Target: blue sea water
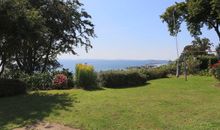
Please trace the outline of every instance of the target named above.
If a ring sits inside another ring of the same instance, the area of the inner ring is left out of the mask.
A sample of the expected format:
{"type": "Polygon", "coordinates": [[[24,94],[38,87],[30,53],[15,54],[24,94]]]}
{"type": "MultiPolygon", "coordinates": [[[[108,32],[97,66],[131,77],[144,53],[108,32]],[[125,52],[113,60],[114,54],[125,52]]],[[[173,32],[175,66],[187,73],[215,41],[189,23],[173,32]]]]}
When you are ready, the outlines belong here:
{"type": "Polygon", "coordinates": [[[121,69],[126,69],[128,67],[133,67],[149,65],[159,65],[166,64],[169,62],[166,60],[94,60],[88,59],[90,60],[59,60],[59,61],[63,67],[64,68],[71,70],[69,71],[74,71],[75,69],[75,65],[80,63],[82,64],[86,63],[94,66],[96,71],[116,70],[121,69]]]}

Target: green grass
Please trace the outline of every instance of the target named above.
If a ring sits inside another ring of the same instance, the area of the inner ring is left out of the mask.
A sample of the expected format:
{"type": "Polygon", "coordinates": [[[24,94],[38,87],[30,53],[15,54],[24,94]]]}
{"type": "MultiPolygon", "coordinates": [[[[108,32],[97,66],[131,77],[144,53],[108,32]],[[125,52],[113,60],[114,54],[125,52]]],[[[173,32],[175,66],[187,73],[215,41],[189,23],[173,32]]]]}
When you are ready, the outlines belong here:
{"type": "Polygon", "coordinates": [[[20,96],[8,98],[0,98],[0,129],[10,129],[23,126],[38,121],[42,121],[55,122],[78,128],[89,130],[144,130],[167,129],[171,130],[184,129],[189,130],[220,129],[220,89],[214,85],[218,82],[210,77],[198,77],[190,77],[188,82],[186,82],[182,79],[171,78],[167,79],[162,79],[150,81],[148,85],[133,88],[119,89],[108,89],[97,91],[71,90],[61,91],[51,91],[31,93],[25,96],[20,96]]]}

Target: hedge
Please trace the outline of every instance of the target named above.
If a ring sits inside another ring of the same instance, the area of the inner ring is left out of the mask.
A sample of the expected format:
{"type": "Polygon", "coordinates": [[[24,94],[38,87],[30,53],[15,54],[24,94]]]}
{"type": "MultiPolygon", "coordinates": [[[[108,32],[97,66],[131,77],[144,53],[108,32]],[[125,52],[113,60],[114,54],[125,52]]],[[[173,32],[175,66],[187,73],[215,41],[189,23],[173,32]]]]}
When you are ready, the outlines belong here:
{"type": "Polygon", "coordinates": [[[136,71],[130,71],[126,70],[128,71],[113,71],[101,72],[99,76],[101,82],[104,87],[115,88],[131,87],[133,86],[142,85],[146,83],[147,81],[147,80],[146,76],[136,71]]]}
{"type": "Polygon", "coordinates": [[[0,79],[0,97],[13,96],[23,94],[27,93],[26,92],[26,84],[23,82],[18,80],[6,79],[0,79]]]}

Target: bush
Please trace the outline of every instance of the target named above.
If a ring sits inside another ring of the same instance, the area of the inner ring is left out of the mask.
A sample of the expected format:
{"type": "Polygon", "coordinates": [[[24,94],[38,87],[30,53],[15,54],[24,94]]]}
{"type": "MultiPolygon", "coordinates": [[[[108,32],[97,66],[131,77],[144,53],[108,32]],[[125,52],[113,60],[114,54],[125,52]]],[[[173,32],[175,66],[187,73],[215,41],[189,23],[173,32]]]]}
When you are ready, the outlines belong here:
{"type": "Polygon", "coordinates": [[[46,72],[44,73],[33,73],[35,74],[28,76],[30,75],[24,75],[21,77],[20,78],[21,80],[27,84],[30,89],[35,90],[47,90],[52,89],[52,85],[53,77],[51,73],[46,72]]]}
{"type": "Polygon", "coordinates": [[[0,79],[0,97],[13,96],[23,94],[27,93],[26,92],[26,84],[23,82],[18,80],[6,79],[0,79]]]}
{"type": "Polygon", "coordinates": [[[128,71],[113,71],[101,72],[100,74],[100,78],[101,82],[104,87],[115,88],[131,87],[134,86],[141,85],[145,84],[147,80],[146,76],[142,74],[137,71],[132,71],[126,70],[128,71]]]}
{"type": "Polygon", "coordinates": [[[166,67],[156,67],[158,68],[153,68],[149,69],[141,70],[142,73],[146,75],[147,79],[150,80],[162,78],[167,78],[168,76],[167,75],[169,74],[170,70],[165,68],[166,67]]]}
{"type": "Polygon", "coordinates": [[[54,76],[58,74],[64,74],[67,78],[68,82],[67,80],[67,87],[69,88],[73,88],[75,84],[74,82],[73,73],[68,70],[70,69],[63,69],[60,71],[54,71],[53,74],[54,76]]]}
{"type": "Polygon", "coordinates": [[[220,62],[217,63],[213,65],[212,66],[212,71],[211,69],[212,73],[216,79],[220,80],[220,62]]]}
{"type": "Polygon", "coordinates": [[[198,72],[198,75],[201,76],[212,76],[211,70],[209,69],[204,69],[206,70],[202,70],[198,72]]]}
{"type": "Polygon", "coordinates": [[[201,61],[196,58],[192,56],[190,56],[186,59],[187,71],[189,74],[195,74],[199,72],[200,71],[200,67],[199,69],[201,62],[201,61]]]}
{"type": "Polygon", "coordinates": [[[217,67],[216,67],[214,71],[214,75],[216,79],[220,80],[220,66],[219,66],[217,67]]]}
{"type": "Polygon", "coordinates": [[[97,75],[94,70],[94,67],[90,65],[82,64],[77,64],[75,70],[75,74],[76,82],[79,88],[80,87],[81,87],[85,89],[92,89],[96,87],[97,83],[97,75]]]}
{"type": "Polygon", "coordinates": [[[198,57],[198,60],[202,61],[201,62],[199,66],[200,70],[205,70],[210,68],[210,66],[218,62],[218,60],[217,56],[215,56],[209,55],[211,56],[207,55],[209,56],[202,56],[198,57]]]}
{"type": "Polygon", "coordinates": [[[64,89],[68,88],[68,81],[67,76],[66,76],[63,74],[59,74],[55,75],[55,76],[53,80],[53,84],[54,88],[59,89],[64,89]]]}

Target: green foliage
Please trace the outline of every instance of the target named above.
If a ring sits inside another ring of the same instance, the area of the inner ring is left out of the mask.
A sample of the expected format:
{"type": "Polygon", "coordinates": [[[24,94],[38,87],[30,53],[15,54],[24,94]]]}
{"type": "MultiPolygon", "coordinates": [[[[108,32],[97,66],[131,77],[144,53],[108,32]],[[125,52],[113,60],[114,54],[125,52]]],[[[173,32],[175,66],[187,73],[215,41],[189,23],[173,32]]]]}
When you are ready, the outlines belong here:
{"type": "Polygon", "coordinates": [[[194,74],[198,73],[200,69],[199,68],[200,64],[201,64],[200,60],[199,60],[196,58],[191,56],[186,59],[187,70],[189,74],[194,74]]]}
{"type": "Polygon", "coordinates": [[[77,64],[75,68],[75,75],[76,83],[78,87],[81,87],[85,89],[95,89],[93,88],[97,87],[97,75],[95,71],[94,72],[94,67],[90,65],[82,64],[77,64]]]}
{"type": "Polygon", "coordinates": [[[171,71],[168,67],[162,66],[164,67],[159,67],[143,70],[142,69],[142,74],[143,72],[146,76],[148,80],[158,79],[163,78],[167,78],[169,73],[173,73],[174,69],[173,71],[173,67],[171,71]]]}
{"type": "Polygon", "coordinates": [[[6,79],[0,79],[0,97],[13,96],[23,94],[27,93],[26,92],[26,85],[25,83],[18,80],[6,79]]]}
{"type": "Polygon", "coordinates": [[[211,48],[213,44],[214,43],[210,43],[209,39],[205,38],[201,39],[198,37],[196,37],[195,40],[193,40],[191,45],[189,45],[185,46],[183,52],[180,57],[179,60],[182,65],[182,69],[183,68],[185,63],[183,62],[186,62],[187,68],[189,74],[197,74],[195,73],[202,75],[209,75],[209,73],[205,71],[208,71],[206,70],[210,69],[211,65],[215,64],[218,60],[217,56],[216,56],[213,54],[209,54],[208,52],[211,48]]]}
{"type": "Polygon", "coordinates": [[[217,54],[218,59],[220,59],[220,44],[218,44],[215,49],[217,54]]]}
{"type": "Polygon", "coordinates": [[[20,79],[20,77],[25,77],[29,75],[27,74],[26,74],[23,72],[19,70],[17,70],[5,69],[4,73],[2,73],[2,75],[0,77],[4,79],[20,79]]]}
{"type": "Polygon", "coordinates": [[[198,72],[198,75],[201,76],[212,76],[213,74],[212,73],[212,69],[204,69],[206,70],[202,70],[198,72]]]}
{"type": "Polygon", "coordinates": [[[198,59],[201,63],[200,62],[199,69],[201,70],[205,70],[210,68],[211,66],[212,65],[218,62],[218,58],[216,56],[212,55],[207,55],[205,56],[199,56],[198,59]]]}
{"type": "Polygon", "coordinates": [[[78,0],[42,0],[4,0],[0,2],[0,68],[1,66],[0,74],[3,72],[5,67],[13,69],[19,69],[26,73],[31,74],[35,72],[45,72],[49,70],[53,70],[60,66],[59,62],[57,60],[57,56],[62,53],[67,53],[76,54],[75,47],[81,45],[79,46],[85,47],[86,51],[92,47],[90,40],[90,38],[95,37],[94,30],[94,26],[91,21],[91,16],[83,8],[83,4],[78,0]]]}
{"type": "Polygon", "coordinates": [[[167,9],[161,16],[162,21],[167,23],[169,31],[172,36],[177,34],[180,30],[180,25],[184,22],[186,22],[187,28],[191,35],[196,36],[202,34],[201,29],[205,26],[209,27],[208,28],[208,29],[212,29],[217,33],[219,40],[220,38],[220,33],[219,29],[220,17],[219,13],[220,11],[219,4],[219,0],[186,0],[183,2],[177,3],[167,8],[167,9]],[[174,28],[174,23],[176,23],[176,25],[174,28]]]}
{"type": "Polygon", "coordinates": [[[214,76],[216,79],[220,80],[220,62],[217,63],[213,65],[212,66],[211,72],[214,76]]]}
{"type": "Polygon", "coordinates": [[[202,39],[198,37],[196,37],[195,40],[192,41],[191,45],[189,45],[185,46],[182,54],[181,57],[183,57],[183,55],[187,57],[190,56],[198,57],[199,56],[204,56],[208,55],[208,51],[210,50],[213,45],[208,38],[202,38],[202,39]]]}
{"type": "Polygon", "coordinates": [[[220,80],[220,66],[216,66],[218,67],[214,68],[213,72],[216,79],[220,80]]]}
{"type": "Polygon", "coordinates": [[[104,87],[115,88],[131,87],[139,85],[144,85],[147,81],[147,80],[146,76],[141,73],[137,71],[125,70],[127,71],[111,71],[101,72],[99,76],[102,84],[104,87]]]}
{"type": "Polygon", "coordinates": [[[28,85],[29,89],[36,90],[45,90],[52,89],[52,85],[53,77],[51,74],[51,73],[46,72],[44,73],[35,73],[32,75],[25,75],[19,78],[23,81],[28,85]]]}

